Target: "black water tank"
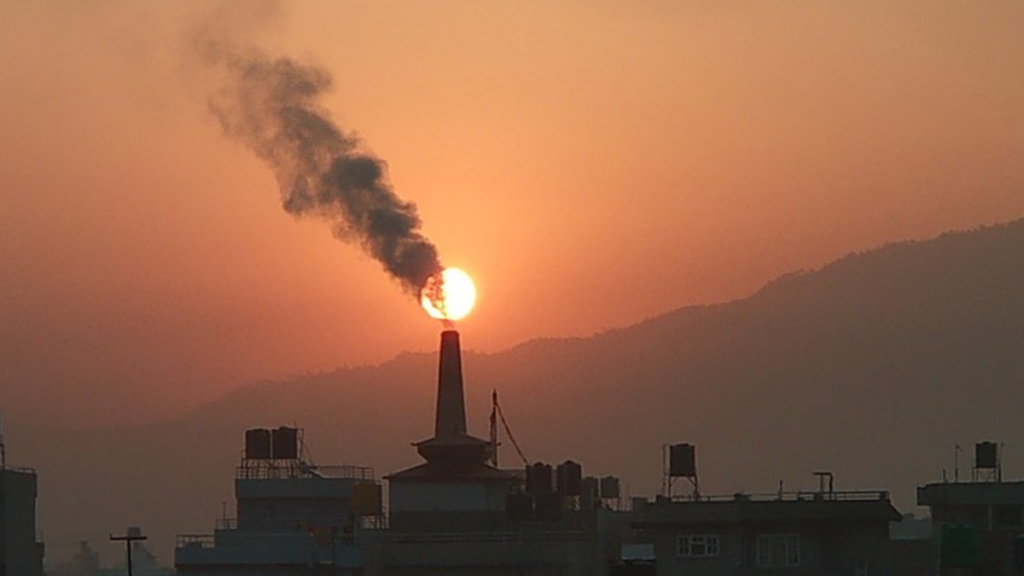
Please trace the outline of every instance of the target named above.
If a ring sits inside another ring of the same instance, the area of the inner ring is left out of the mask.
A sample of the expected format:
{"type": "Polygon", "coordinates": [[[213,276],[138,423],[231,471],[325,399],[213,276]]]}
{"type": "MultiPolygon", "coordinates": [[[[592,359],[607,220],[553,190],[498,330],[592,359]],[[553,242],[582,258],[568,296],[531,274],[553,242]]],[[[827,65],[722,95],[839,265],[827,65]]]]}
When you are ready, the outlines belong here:
{"type": "Polygon", "coordinates": [[[272,431],[271,451],[273,459],[298,459],[298,431],[296,428],[280,427],[272,431]]]}
{"type": "Polygon", "coordinates": [[[581,464],[568,460],[557,466],[556,473],[557,492],[564,496],[578,496],[581,494],[582,468],[581,464]]]}
{"type": "Polygon", "coordinates": [[[529,493],[543,493],[552,491],[552,466],[537,462],[529,465],[526,469],[526,491],[529,493]]]}
{"type": "Polygon", "coordinates": [[[600,479],[600,494],[602,498],[609,499],[618,499],[620,496],[620,483],[618,478],[614,476],[605,476],[600,479]]]}
{"type": "Polygon", "coordinates": [[[994,469],[998,468],[998,457],[997,444],[994,442],[984,441],[976,444],[975,459],[975,467],[979,469],[994,469]]]}
{"type": "Polygon", "coordinates": [[[669,452],[669,475],[675,477],[696,477],[696,469],[695,446],[687,443],[676,444],[671,446],[669,452]]]}
{"type": "Polygon", "coordinates": [[[245,458],[252,460],[271,459],[271,431],[267,429],[251,429],[246,431],[245,436],[245,458]]]}

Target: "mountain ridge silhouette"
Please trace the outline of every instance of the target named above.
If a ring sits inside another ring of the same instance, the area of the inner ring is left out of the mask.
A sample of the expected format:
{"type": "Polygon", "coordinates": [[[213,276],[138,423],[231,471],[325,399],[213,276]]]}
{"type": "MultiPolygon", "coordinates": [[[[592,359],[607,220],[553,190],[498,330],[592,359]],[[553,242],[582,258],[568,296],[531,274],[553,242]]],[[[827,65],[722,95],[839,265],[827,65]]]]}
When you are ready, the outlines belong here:
{"type": "MultiPolygon", "coordinates": [[[[781,480],[787,489],[814,489],[813,470],[834,471],[837,489],[890,489],[899,508],[913,512],[915,486],[953,475],[953,447],[987,439],[1006,442],[1004,476],[1010,479],[1024,472],[1024,446],[1012,444],[1024,431],[1016,410],[1024,396],[1024,219],[850,254],[820,268],[783,275],[747,298],[730,302],[686,307],[587,337],[534,339],[497,353],[464,353],[469,432],[485,438],[491,389],[496,389],[517,441],[529,459],[556,463],[569,458],[583,463],[585,474],[622,476],[630,495],[652,495],[661,487],[662,445],[682,441],[696,443],[702,492],[713,494],[776,491],[781,480]]],[[[211,532],[223,501],[233,501],[232,482],[246,428],[296,424],[305,429],[306,446],[315,462],[372,465],[380,476],[419,462],[410,443],[432,435],[437,360],[433,354],[404,353],[384,363],[246,386],[168,422],[133,429],[27,434],[22,460],[39,468],[42,527],[54,536],[57,558],[65,543],[139,524],[149,533],[158,553],[167,561],[174,533],[211,532]]],[[[507,439],[502,440],[502,466],[521,466],[507,439]]],[[[969,453],[961,457],[960,478],[970,477],[969,453]]],[[[472,349],[472,333],[463,333],[463,348],[472,349]]]]}

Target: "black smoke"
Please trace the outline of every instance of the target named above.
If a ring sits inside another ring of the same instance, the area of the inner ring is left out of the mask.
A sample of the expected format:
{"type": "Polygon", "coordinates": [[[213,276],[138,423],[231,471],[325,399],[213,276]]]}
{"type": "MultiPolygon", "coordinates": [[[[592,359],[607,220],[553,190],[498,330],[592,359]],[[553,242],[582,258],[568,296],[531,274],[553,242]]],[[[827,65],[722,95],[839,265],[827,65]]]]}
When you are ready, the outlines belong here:
{"type": "Polygon", "coordinates": [[[249,147],[272,168],[279,185],[284,209],[295,216],[317,216],[329,222],[336,238],[359,245],[410,293],[416,295],[429,277],[442,270],[436,248],[421,232],[421,222],[415,205],[398,197],[388,181],[386,163],[363,148],[355,136],[342,130],[320,103],[321,96],[332,88],[332,77],[324,69],[282,57],[270,57],[255,49],[242,49],[206,36],[198,36],[195,43],[205,63],[215,72],[216,89],[208,105],[227,135],[249,147]]]}

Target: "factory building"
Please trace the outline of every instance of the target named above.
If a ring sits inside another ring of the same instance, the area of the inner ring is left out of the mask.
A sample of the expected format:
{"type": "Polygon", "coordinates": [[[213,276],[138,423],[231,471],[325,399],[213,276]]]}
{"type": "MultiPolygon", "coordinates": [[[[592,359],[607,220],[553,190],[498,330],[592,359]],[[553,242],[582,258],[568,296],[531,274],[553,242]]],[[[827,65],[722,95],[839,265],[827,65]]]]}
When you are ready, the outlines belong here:
{"type": "Polygon", "coordinates": [[[606,503],[619,496],[617,478],[583,478],[581,465],[569,460],[555,468],[539,463],[515,470],[498,469],[492,458],[496,444],[467,433],[459,334],[451,329],[441,335],[437,400],[433,436],[414,445],[423,462],[388,476],[388,514],[382,514],[382,486],[368,467],[321,467],[302,457],[300,429],[251,430],[246,433],[245,453],[236,475],[235,488],[237,519],[218,519],[213,534],[179,535],[175,551],[176,568],[182,575],[265,576],[312,571],[335,575],[485,575],[586,576],[608,574],[609,564],[618,558],[620,542],[628,530],[627,517],[606,503]]]}
{"type": "Polygon", "coordinates": [[[456,331],[444,331],[441,343],[434,436],[414,444],[424,462],[411,468],[389,475],[389,526],[397,532],[418,532],[435,530],[439,526],[445,526],[448,531],[487,530],[498,525],[505,512],[506,499],[519,480],[516,475],[489,465],[493,448],[490,441],[471,436],[467,432],[459,336],[456,331]]]}
{"type": "Polygon", "coordinates": [[[389,530],[378,534],[367,552],[367,573],[394,575],[606,575],[609,563],[617,557],[619,544],[628,527],[624,515],[601,506],[599,498],[583,496],[582,466],[569,460],[558,467],[557,478],[551,466],[537,463],[521,471],[501,470],[489,463],[494,443],[468,435],[464,403],[459,334],[450,330],[442,333],[434,436],[415,445],[424,462],[389,476],[389,530]]]}
{"type": "Polygon", "coordinates": [[[44,545],[37,540],[36,518],[37,476],[33,469],[8,467],[6,461],[6,451],[0,429],[0,576],[42,576],[43,572],[44,545]]]}

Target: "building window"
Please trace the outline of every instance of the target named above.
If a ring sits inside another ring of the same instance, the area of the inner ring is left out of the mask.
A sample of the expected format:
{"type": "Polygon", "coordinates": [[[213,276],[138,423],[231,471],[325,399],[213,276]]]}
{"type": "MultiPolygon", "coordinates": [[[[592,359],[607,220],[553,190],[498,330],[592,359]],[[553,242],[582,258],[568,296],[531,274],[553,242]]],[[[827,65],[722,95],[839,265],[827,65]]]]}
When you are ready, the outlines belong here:
{"type": "Polygon", "coordinates": [[[679,535],[677,542],[677,553],[678,557],[697,558],[715,557],[719,555],[719,537],[716,535],[679,535]]]}
{"type": "Polygon", "coordinates": [[[798,534],[763,534],[757,536],[757,566],[762,567],[795,567],[800,565],[800,538],[798,534]]]}

